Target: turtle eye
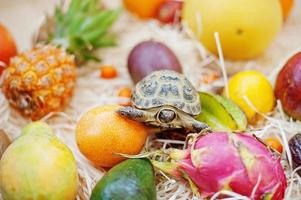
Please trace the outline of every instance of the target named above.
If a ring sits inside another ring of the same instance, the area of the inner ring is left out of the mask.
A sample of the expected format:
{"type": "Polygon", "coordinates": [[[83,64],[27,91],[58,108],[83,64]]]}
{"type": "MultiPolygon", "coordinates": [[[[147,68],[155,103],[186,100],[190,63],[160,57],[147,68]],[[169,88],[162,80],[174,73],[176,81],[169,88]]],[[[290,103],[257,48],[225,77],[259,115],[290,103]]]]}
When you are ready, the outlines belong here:
{"type": "Polygon", "coordinates": [[[175,119],[176,115],[174,111],[172,110],[166,109],[164,109],[160,111],[158,115],[158,118],[161,123],[170,123],[175,119]]]}

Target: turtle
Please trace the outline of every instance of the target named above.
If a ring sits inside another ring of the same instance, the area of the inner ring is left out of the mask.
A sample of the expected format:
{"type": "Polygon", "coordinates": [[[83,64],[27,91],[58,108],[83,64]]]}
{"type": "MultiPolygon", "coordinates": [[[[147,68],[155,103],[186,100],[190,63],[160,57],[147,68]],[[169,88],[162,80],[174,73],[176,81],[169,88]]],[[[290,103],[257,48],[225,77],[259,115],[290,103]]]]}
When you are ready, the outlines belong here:
{"type": "Polygon", "coordinates": [[[130,119],[144,123],[147,125],[160,128],[162,130],[178,129],[183,128],[192,132],[200,132],[204,129],[209,129],[208,125],[193,118],[201,113],[201,109],[200,98],[197,91],[188,79],[183,75],[175,71],[169,70],[159,70],[161,71],[156,71],[150,74],[137,83],[135,87],[131,98],[132,106],[123,107],[118,110],[117,113],[130,119]]]}

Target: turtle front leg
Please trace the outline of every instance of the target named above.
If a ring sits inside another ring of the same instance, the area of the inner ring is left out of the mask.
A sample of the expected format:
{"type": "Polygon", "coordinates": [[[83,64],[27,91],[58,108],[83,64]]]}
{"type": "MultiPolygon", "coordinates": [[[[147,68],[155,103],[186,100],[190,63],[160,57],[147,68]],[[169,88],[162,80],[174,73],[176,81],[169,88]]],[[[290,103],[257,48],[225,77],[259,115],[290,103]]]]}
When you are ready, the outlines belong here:
{"type": "Polygon", "coordinates": [[[197,133],[199,133],[203,131],[204,130],[208,130],[208,131],[212,129],[207,125],[207,124],[194,119],[193,117],[192,119],[187,125],[190,129],[191,127],[191,131],[197,133]]]}
{"type": "Polygon", "coordinates": [[[191,116],[190,115],[182,114],[180,117],[182,122],[182,126],[187,130],[193,133],[198,133],[206,129],[209,130],[210,130],[210,127],[205,123],[198,121],[191,116]]]}
{"type": "Polygon", "coordinates": [[[128,106],[127,107],[123,107],[116,111],[116,112],[122,116],[129,118],[129,119],[141,122],[145,122],[149,119],[150,115],[147,111],[141,110],[128,106]]]}

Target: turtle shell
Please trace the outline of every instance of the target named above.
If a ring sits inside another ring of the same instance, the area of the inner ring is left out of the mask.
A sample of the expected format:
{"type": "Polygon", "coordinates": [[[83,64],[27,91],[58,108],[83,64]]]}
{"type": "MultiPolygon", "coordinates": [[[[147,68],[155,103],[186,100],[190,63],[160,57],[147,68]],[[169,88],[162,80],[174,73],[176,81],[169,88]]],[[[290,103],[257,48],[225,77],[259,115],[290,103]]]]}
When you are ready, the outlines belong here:
{"type": "Polygon", "coordinates": [[[132,101],[134,106],[140,109],[149,109],[164,106],[166,105],[171,106],[183,111],[188,114],[192,115],[196,115],[200,114],[201,110],[200,103],[200,98],[196,90],[188,79],[183,75],[171,70],[164,70],[160,71],[156,71],[152,73],[136,84],[132,97],[132,101]]]}

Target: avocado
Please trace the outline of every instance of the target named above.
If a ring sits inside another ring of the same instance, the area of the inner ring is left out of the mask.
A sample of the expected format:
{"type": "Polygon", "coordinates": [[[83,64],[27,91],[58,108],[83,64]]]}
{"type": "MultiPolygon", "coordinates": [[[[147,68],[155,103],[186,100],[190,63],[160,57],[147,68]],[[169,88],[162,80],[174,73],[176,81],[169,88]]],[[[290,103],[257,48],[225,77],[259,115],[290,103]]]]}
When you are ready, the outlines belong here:
{"type": "Polygon", "coordinates": [[[145,159],[129,159],[112,168],[96,185],[92,192],[90,200],[156,200],[155,178],[152,166],[149,160],[145,159]]]}

